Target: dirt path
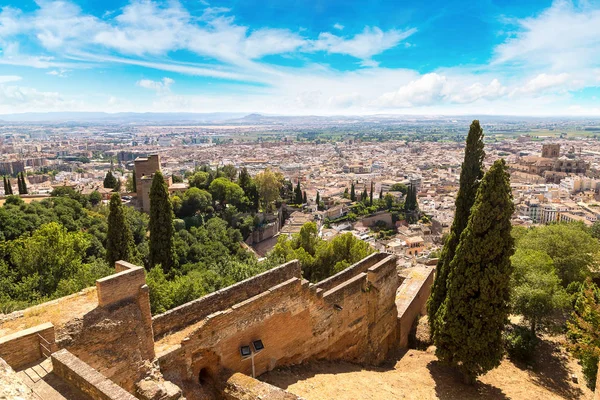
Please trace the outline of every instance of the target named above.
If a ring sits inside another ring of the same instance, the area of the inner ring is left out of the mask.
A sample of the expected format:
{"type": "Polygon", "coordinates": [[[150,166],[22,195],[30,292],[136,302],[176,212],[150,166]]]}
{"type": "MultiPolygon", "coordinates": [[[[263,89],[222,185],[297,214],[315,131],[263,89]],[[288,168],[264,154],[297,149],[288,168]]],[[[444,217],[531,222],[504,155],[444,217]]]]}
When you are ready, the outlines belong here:
{"type": "Polygon", "coordinates": [[[533,368],[519,367],[507,360],[502,361],[501,366],[482,377],[475,386],[464,385],[454,371],[440,364],[430,348],[427,352],[415,350],[410,350],[400,357],[396,363],[382,368],[363,367],[348,363],[316,362],[300,366],[279,369],[263,375],[260,379],[285,389],[309,400],[331,400],[436,399],[456,400],[471,399],[522,399],[535,400],[572,399],[593,399],[593,394],[585,385],[580,367],[562,351],[557,343],[545,340],[539,352],[541,357],[533,363],[533,368]],[[579,384],[572,383],[569,376],[574,373],[578,377],[579,384]]]}

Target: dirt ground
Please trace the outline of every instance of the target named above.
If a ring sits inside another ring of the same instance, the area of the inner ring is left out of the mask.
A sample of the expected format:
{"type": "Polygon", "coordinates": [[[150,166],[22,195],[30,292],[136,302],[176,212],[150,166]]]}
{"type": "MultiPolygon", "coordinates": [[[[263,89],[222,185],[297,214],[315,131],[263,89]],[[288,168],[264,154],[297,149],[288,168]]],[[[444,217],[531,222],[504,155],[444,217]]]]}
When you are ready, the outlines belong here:
{"type": "Polygon", "coordinates": [[[419,399],[525,399],[529,400],[574,399],[593,399],[593,393],[586,387],[580,366],[566,352],[563,345],[563,337],[545,338],[538,350],[538,359],[534,360],[530,366],[515,364],[505,359],[498,368],[481,377],[476,385],[470,386],[463,384],[460,377],[451,369],[440,364],[433,353],[434,348],[430,347],[427,351],[409,350],[393,358],[388,364],[378,368],[361,366],[349,363],[315,362],[303,365],[278,369],[262,375],[259,379],[287,390],[308,400],[419,399]],[[571,378],[572,373],[577,377],[579,383],[572,383],[571,378]]]}

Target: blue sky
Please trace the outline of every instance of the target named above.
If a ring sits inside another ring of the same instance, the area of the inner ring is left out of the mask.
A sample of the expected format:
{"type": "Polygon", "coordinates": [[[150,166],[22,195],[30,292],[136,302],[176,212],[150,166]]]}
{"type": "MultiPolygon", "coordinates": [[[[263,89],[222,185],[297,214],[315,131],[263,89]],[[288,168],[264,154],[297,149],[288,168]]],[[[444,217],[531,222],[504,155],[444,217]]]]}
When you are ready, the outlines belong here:
{"type": "Polygon", "coordinates": [[[7,0],[0,2],[0,113],[53,111],[256,112],[279,114],[457,114],[548,115],[600,115],[600,1],[519,1],[515,0],[441,1],[351,1],[347,0],[179,1],[95,1],[7,0]]]}

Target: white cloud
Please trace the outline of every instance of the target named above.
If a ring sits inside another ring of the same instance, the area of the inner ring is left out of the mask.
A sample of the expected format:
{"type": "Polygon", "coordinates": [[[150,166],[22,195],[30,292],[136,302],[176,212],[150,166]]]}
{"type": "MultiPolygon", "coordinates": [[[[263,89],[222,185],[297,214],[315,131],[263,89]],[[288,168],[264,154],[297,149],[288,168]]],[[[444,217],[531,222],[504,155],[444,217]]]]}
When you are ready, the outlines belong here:
{"type": "Polygon", "coordinates": [[[416,27],[402,31],[393,29],[386,32],[377,27],[365,27],[362,33],[357,34],[351,38],[346,38],[335,35],[331,33],[321,33],[316,41],[312,42],[311,48],[318,51],[325,51],[329,53],[344,54],[352,56],[359,59],[365,60],[369,59],[373,56],[396,46],[403,40],[417,32],[416,27]]]}
{"type": "Polygon", "coordinates": [[[556,0],[552,6],[537,16],[516,20],[518,32],[495,49],[495,63],[513,63],[531,66],[539,66],[559,70],[564,70],[576,68],[585,68],[598,63],[600,59],[600,10],[592,8],[590,3],[582,2],[576,7],[572,1],[566,0],[556,0]]]}
{"type": "Polygon", "coordinates": [[[44,111],[75,110],[81,106],[75,101],[66,99],[56,92],[45,92],[32,88],[13,85],[8,85],[0,84],[0,112],[5,113],[37,111],[46,112],[44,111]]]}
{"type": "Polygon", "coordinates": [[[145,79],[140,80],[136,82],[136,85],[144,88],[154,90],[157,94],[161,95],[165,94],[170,93],[170,86],[175,82],[172,78],[165,77],[160,81],[156,81],[145,79]]]}
{"type": "Polygon", "coordinates": [[[492,100],[505,96],[508,92],[507,88],[500,83],[498,79],[493,79],[489,84],[485,85],[479,82],[477,82],[463,89],[458,89],[456,93],[450,95],[450,101],[457,103],[471,103],[481,99],[492,100]]]}
{"type": "Polygon", "coordinates": [[[436,73],[429,73],[400,87],[397,91],[385,93],[377,100],[376,104],[385,107],[408,107],[424,105],[430,105],[438,102],[444,98],[444,92],[447,85],[447,78],[436,73]]]}
{"type": "Polygon", "coordinates": [[[338,30],[342,30],[344,29],[344,25],[340,24],[341,23],[337,23],[333,25],[333,28],[338,30]]]}
{"type": "Polygon", "coordinates": [[[51,70],[45,73],[48,75],[59,77],[67,77],[70,70],[64,69],[65,68],[61,68],[56,70],[51,70]]]}
{"type": "Polygon", "coordinates": [[[542,73],[533,78],[525,83],[522,87],[516,89],[514,93],[518,93],[535,94],[546,90],[551,89],[559,88],[565,85],[570,79],[570,75],[566,73],[556,74],[555,75],[551,74],[542,73]]]}
{"type": "Polygon", "coordinates": [[[3,75],[5,76],[0,75],[0,84],[18,81],[22,79],[20,76],[12,75],[3,75]]]}

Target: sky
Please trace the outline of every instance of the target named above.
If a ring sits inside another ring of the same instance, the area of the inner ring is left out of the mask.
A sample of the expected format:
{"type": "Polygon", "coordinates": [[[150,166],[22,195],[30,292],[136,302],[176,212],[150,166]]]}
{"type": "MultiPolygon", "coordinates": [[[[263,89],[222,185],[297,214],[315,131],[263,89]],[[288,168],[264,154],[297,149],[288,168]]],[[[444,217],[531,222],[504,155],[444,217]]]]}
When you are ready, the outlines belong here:
{"type": "Polygon", "coordinates": [[[27,112],[76,111],[133,112],[234,112],[297,115],[359,115],[384,114],[431,115],[467,115],[600,116],[600,0],[577,1],[471,0],[388,1],[316,0],[187,0],[183,1],[111,0],[52,1],[48,0],[0,0],[0,114],[27,112]]]}

